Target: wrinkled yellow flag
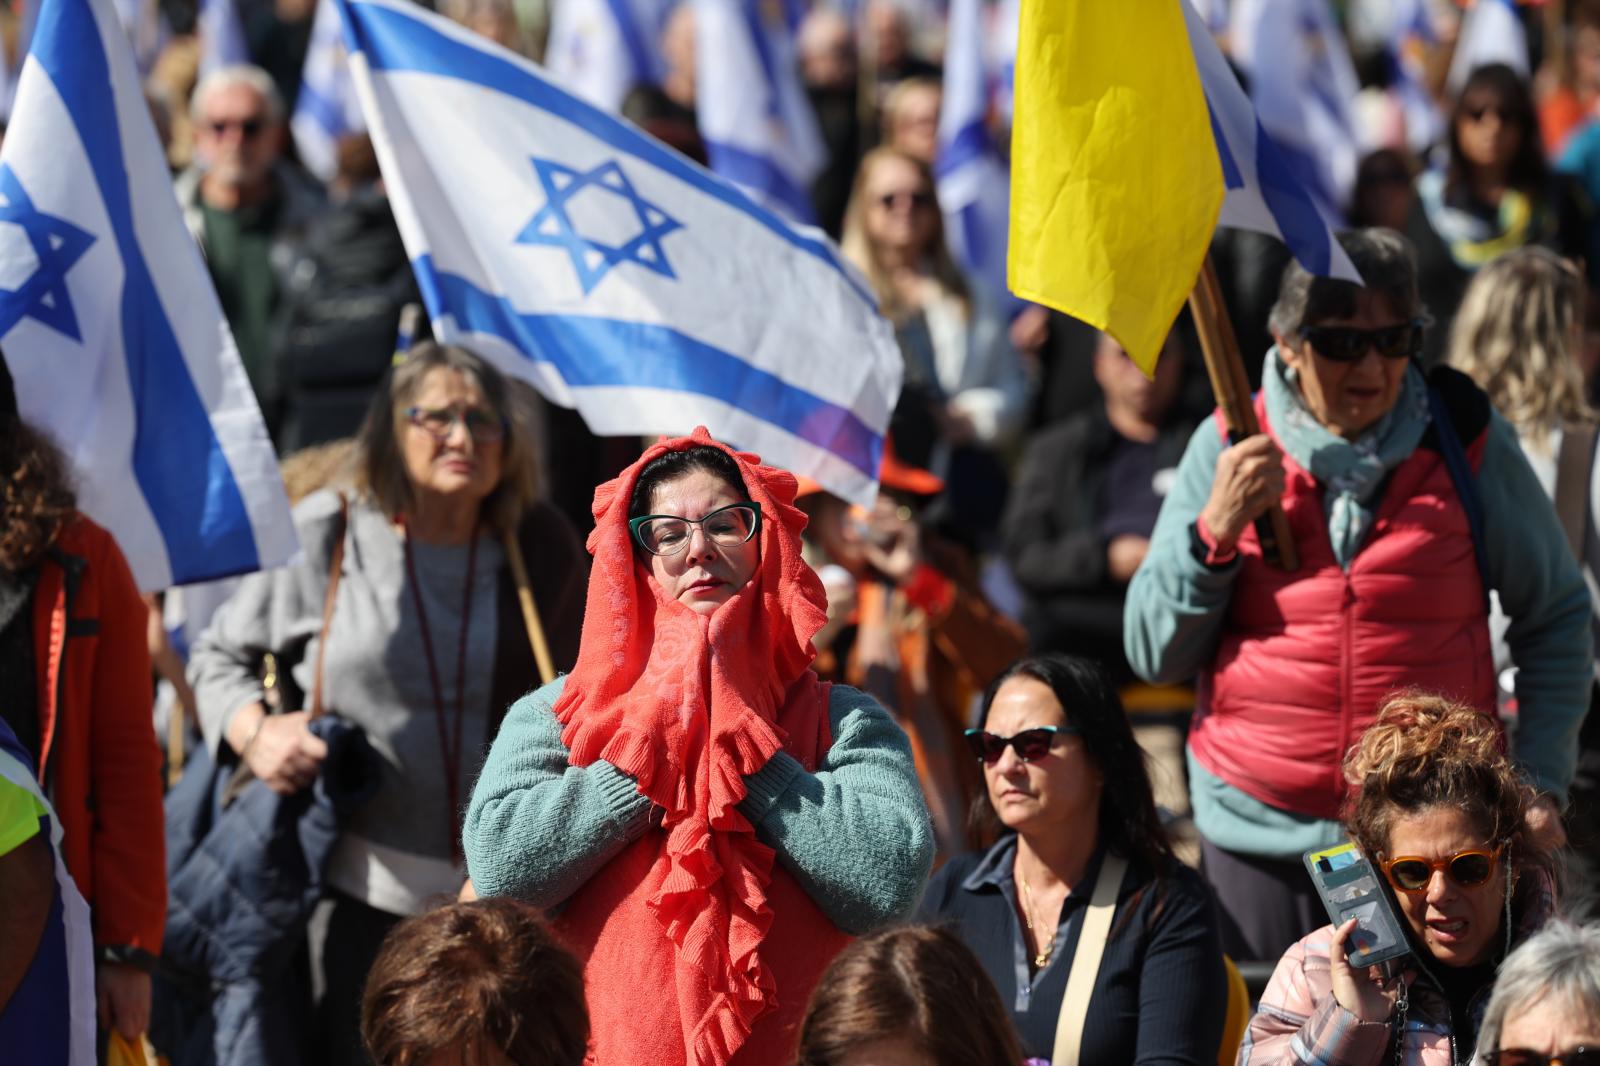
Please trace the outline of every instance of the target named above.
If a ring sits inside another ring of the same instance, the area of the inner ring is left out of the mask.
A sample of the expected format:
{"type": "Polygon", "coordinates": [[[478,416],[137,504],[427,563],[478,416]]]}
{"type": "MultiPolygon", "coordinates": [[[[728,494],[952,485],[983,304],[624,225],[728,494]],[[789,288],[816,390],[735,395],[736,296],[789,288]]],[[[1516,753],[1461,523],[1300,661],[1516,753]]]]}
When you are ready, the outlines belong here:
{"type": "Polygon", "coordinates": [[[1222,171],[1179,0],[1024,0],[1016,65],[1008,280],[1017,295],[1055,308],[1111,333],[1146,373],[1151,373],[1163,342],[1199,272],[1225,195],[1222,171]]]}

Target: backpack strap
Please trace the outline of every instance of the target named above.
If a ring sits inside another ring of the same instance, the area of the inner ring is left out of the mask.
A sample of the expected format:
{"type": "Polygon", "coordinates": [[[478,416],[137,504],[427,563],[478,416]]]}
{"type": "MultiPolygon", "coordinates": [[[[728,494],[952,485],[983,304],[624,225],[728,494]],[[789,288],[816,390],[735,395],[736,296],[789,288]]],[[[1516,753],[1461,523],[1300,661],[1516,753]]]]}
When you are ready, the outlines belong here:
{"type": "Polygon", "coordinates": [[[1585,550],[1585,538],[1588,527],[1589,486],[1598,428],[1593,422],[1582,422],[1565,427],[1558,452],[1553,502],[1567,540],[1575,558],[1582,564],[1585,550]]]}
{"type": "Polygon", "coordinates": [[[1122,856],[1107,853],[1104,857],[1082,925],[1072,962],[1057,1024],[1051,1062],[1053,1066],[1079,1066],[1081,1047],[1090,1001],[1109,934],[1118,896],[1128,864],[1122,856]]]}
{"type": "Polygon", "coordinates": [[[1484,538],[1484,512],[1476,480],[1462,442],[1440,390],[1431,381],[1427,387],[1429,409],[1439,449],[1454,488],[1466,512],[1483,591],[1485,613],[1489,608],[1490,580],[1484,538]]]}

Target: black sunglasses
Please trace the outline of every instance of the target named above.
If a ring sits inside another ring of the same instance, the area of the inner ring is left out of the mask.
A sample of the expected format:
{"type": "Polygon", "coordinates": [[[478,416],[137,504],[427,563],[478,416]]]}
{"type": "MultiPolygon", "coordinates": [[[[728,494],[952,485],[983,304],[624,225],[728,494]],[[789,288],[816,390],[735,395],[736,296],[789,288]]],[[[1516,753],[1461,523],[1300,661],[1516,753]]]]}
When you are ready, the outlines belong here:
{"type": "Polygon", "coordinates": [[[264,127],[264,120],[251,118],[240,120],[230,119],[210,122],[209,126],[214,134],[219,137],[223,135],[231,128],[238,128],[245,139],[252,138],[259,134],[264,127]]]}
{"type": "Polygon", "coordinates": [[[978,729],[965,730],[964,736],[973,757],[979,759],[989,766],[998,762],[1008,745],[1014,748],[1019,759],[1024,762],[1031,762],[1041,758],[1048,753],[1057,735],[1074,735],[1082,732],[1077,726],[1046,726],[1023,730],[1012,736],[1001,736],[978,729]]]}
{"type": "Polygon", "coordinates": [[[915,192],[896,192],[883,194],[878,197],[879,203],[886,210],[893,209],[902,203],[908,202],[913,209],[924,209],[931,206],[934,202],[934,197],[932,193],[925,191],[915,192]]]}
{"type": "Polygon", "coordinates": [[[1371,347],[1386,359],[1409,359],[1421,352],[1423,338],[1423,327],[1420,321],[1371,330],[1329,326],[1310,326],[1302,328],[1301,334],[1320,356],[1336,362],[1358,362],[1371,347]]]}
{"type": "Polygon", "coordinates": [[[1559,1050],[1555,1055],[1547,1055],[1541,1052],[1522,1048],[1509,1048],[1487,1053],[1483,1057],[1488,1066],[1600,1066],[1600,1048],[1580,1047],[1559,1050]]]}

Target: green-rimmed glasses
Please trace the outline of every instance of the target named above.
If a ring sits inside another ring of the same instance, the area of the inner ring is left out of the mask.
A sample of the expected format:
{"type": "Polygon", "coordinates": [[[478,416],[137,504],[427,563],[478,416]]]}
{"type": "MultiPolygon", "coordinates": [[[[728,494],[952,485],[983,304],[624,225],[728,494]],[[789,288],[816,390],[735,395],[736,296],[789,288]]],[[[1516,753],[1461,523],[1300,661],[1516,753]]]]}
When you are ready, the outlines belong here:
{"type": "Polygon", "coordinates": [[[761,506],[754,502],[741,502],[717,509],[696,520],[667,515],[645,515],[630,520],[629,528],[635,540],[645,551],[657,556],[673,556],[685,550],[691,538],[693,526],[700,526],[707,538],[718,546],[731,547],[746,543],[758,533],[761,522],[761,506]]]}

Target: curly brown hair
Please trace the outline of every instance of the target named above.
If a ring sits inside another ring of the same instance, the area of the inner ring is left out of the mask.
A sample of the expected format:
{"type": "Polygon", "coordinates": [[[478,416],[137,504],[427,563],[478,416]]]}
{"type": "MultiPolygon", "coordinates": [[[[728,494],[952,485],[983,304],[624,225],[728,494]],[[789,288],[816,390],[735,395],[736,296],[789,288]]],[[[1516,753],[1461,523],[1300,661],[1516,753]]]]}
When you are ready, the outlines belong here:
{"type": "Polygon", "coordinates": [[[18,574],[39,563],[65,524],[76,514],[76,498],[71,484],[70,467],[65,457],[47,436],[17,418],[0,418],[0,570],[18,574]]]}
{"type": "Polygon", "coordinates": [[[1395,819],[1442,806],[1463,811],[1490,845],[1504,849],[1505,862],[1513,869],[1525,869],[1531,864],[1549,868],[1550,857],[1534,845],[1524,817],[1535,795],[1507,756],[1502,733],[1493,718],[1471,707],[1426,692],[1407,690],[1392,695],[1381,705],[1376,719],[1346,756],[1342,771],[1351,788],[1343,818],[1354,840],[1370,857],[1385,855],[1395,819]]]}

